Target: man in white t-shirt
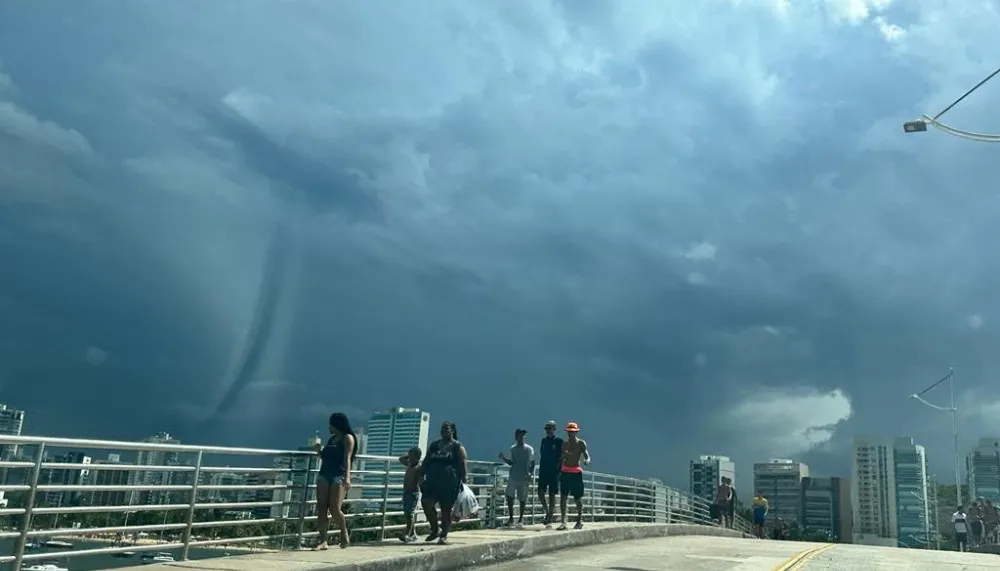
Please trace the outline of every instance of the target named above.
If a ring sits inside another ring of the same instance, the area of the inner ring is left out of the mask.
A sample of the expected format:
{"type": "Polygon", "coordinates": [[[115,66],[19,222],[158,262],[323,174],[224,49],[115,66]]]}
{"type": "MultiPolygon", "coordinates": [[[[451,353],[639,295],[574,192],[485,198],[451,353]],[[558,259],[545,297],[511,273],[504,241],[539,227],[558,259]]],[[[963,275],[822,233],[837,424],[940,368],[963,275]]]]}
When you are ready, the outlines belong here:
{"type": "Polygon", "coordinates": [[[956,546],[959,552],[966,552],[968,545],[968,525],[967,516],[960,505],[952,516],[952,522],[954,526],[956,538],[956,546]]]}

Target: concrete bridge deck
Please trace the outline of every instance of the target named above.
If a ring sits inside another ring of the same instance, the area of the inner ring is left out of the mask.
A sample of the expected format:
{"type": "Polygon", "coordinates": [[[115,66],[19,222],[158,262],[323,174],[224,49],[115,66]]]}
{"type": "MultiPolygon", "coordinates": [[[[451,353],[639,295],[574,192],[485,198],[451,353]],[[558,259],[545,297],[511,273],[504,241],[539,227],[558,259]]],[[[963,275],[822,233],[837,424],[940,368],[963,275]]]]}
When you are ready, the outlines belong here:
{"type": "Polygon", "coordinates": [[[613,545],[589,546],[578,549],[548,553],[530,558],[487,567],[481,571],[871,571],[979,571],[1000,570],[1000,555],[963,553],[836,544],[818,544],[695,536],[637,540],[613,545]]]}
{"type": "Polygon", "coordinates": [[[557,531],[531,526],[523,530],[478,530],[453,533],[449,546],[430,544],[404,544],[395,539],[353,546],[346,550],[333,547],[327,552],[290,551],[126,568],[122,571],[181,569],[213,571],[450,571],[474,566],[491,571],[887,571],[1000,571],[1000,556],[993,554],[960,553],[861,546],[769,541],[743,538],[739,533],[712,527],[680,524],[592,524],[583,530],[557,531]]]}
{"type": "Polygon", "coordinates": [[[602,545],[614,542],[651,538],[698,534],[735,538],[743,536],[738,532],[710,526],[679,524],[592,523],[581,530],[556,531],[544,529],[542,525],[528,526],[521,530],[480,530],[453,532],[449,538],[450,545],[440,546],[433,544],[405,544],[395,539],[375,543],[357,544],[343,551],[334,545],[326,552],[314,552],[309,550],[289,551],[122,568],[118,571],[182,569],[213,571],[420,571],[430,570],[441,571],[488,565],[560,550],[602,545]]]}

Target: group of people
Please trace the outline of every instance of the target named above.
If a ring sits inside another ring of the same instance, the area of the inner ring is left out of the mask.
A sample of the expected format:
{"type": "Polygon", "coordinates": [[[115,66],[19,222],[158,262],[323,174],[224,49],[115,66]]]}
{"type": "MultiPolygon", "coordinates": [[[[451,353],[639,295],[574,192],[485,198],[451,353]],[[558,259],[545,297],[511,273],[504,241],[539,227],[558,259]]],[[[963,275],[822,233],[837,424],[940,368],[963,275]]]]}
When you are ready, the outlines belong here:
{"type": "Polygon", "coordinates": [[[967,510],[962,506],[958,507],[951,517],[955,532],[957,551],[966,551],[971,547],[997,544],[1000,539],[997,534],[1000,529],[1000,506],[994,505],[992,501],[980,498],[971,503],[967,510]]]}
{"type": "Polygon", "coordinates": [[[710,518],[718,523],[720,527],[732,528],[735,515],[735,507],[737,503],[737,497],[735,489],[730,478],[723,476],[720,480],[719,486],[717,487],[715,501],[709,506],[710,518]]]}
{"type": "MultiPolygon", "coordinates": [[[[710,518],[718,523],[719,527],[733,528],[738,498],[731,478],[723,476],[717,489],[715,500],[710,506],[710,518]]],[[[753,533],[757,538],[766,539],[766,520],[769,509],[769,502],[759,490],[752,500],[751,508],[753,533]]]]}
{"type": "MultiPolygon", "coordinates": [[[[444,421],[440,428],[440,438],[429,445],[425,453],[415,446],[397,460],[405,466],[403,501],[406,528],[401,540],[408,543],[417,541],[415,514],[417,505],[422,505],[430,530],[424,541],[446,545],[453,520],[452,511],[468,478],[468,458],[466,450],[458,439],[458,429],[454,422],[444,421]]],[[[566,529],[568,496],[574,498],[577,510],[575,529],[583,529],[584,466],[589,465],[591,458],[586,442],[579,437],[580,426],[574,422],[567,423],[565,440],[556,435],[557,425],[551,420],[544,426],[545,435],[539,448],[537,494],[546,513],[544,521],[546,528],[552,525],[556,494],[560,494],[561,522],[559,529],[566,529]]],[[[351,487],[351,474],[357,447],[357,438],[346,415],[334,412],[329,418],[329,439],[324,443],[317,434],[313,447],[321,462],[316,483],[318,541],[313,550],[328,550],[328,532],[331,519],[339,527],[339,548],[346,548],[351,544],[343,507],[346,496],[351,487]]],[[[522,526],[532,477],[536,465],[534,449],[525,442],[526,430],[518,429],[508,457],[501,452],[500,457],[510,468],[506,494],[509,511],[508,526],[522,526]],[[520,510],[516,524],[514,518],[514,500],[519,502],[520,510]]]]}
{"type": "MultiPolygon", "coordinates": [[[[580,426],[575,422],[570,422],[565,426],[566,440],[557,436],[557,423],[549,420],[544,426],[545,435],[541,440],[537,462],[538,474],[536,490],[541,505],[545,513],[543,523],[546,528],[550,528],[553,522],[556,495],[560,495],[560,521],[559,530],[567,529],[568,498],[572,497],[576,505],[576,516],[575,529],[583,529],[584,467],[592,461],[586,441],[579,438],[580,426]]],[[[507,501],[508,513],[507,527],[523,528],[529,491],[536,464],[534,449],[524,441],[528,430],[518,429],[514,432],[515,442],[508,455],[501,453],[498,458],[510,467],[505,496],[507,501]],[[515,522],[515,499],[519,505],[519,511],[515,522]]]]}

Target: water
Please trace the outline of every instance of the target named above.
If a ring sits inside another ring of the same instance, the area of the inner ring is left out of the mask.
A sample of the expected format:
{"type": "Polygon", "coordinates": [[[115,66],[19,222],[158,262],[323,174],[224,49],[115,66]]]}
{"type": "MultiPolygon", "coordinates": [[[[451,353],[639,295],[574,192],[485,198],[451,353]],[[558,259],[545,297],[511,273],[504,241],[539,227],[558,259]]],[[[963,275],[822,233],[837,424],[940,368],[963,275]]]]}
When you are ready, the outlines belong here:
{"type": "MultiPolygon", "coordinates": [[[[57,562],[71,571],[96,571],[142,565],[141,556],[144,552],[140,552],[130,558],[115,557],[111,555],[99,555],[95,556],[66,558],[59,555],[66,550],[44,548],[27,552],[33,554],[40,553],[51,554],[50,560],[57,562]]],[[[226,556],[226,552],[230,555],[237,555],[250,554],[250,550],[234,549],[228,547],[224,549],[208,549],[190,548],[189,559],[206,559],[226,556]]],[[[110,543],[83,541],[72,541],[74,550],[94,549],[110,547],[110,543]]],[[[0,554],[5,555],[13,554],[15,542],[11,540],[0,540],[0,554]]],[[[0,565],[0,570],[6,571],[10,569],[10,565],[0,565]]],[[[180,556],[179,550],[170,553],[179,560],[180,556]]],[[[37,562],[33,561],[24,565],[27,566],[37,562]]]]}

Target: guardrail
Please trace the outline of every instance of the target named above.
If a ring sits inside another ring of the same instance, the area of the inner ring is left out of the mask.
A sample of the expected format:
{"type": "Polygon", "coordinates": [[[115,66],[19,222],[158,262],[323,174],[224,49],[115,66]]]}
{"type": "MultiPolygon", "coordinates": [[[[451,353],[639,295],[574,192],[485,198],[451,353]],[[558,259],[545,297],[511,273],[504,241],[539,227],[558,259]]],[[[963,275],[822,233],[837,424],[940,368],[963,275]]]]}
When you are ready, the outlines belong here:
{"type": "MultiPolygon", "coordinates": [[[[11,564],[14,571],[31,562],[65,558],[179,551],[181,561],[192,557],[191,549],[243,546],[273,550],[299,548],[316,536],[314,480],[318,466],[316,456],[311,450],[277,450],[0,435],[0,448],[19,447],[30,455],[0,460],[0,490],[7,498],[0,506],[0,540],[15,540],[12,554],[0,557],[0,564],[11,564]],[[98,450],[134,455],[130,462],[91,460],[98,450]],[[108,546],[76,550],[68,540],[74,539],[108,546]],[[46,543],[65,548],[56,554],[41,552],[46,543]],[[228,461],[209,462],[214,456],[228,461]],[[241,465],[228,465],[240,457],[241,465]]],[[[586,475],[585,522],[628,522],[716,524],[710,520],[708,502],[657,482],[589,471],[586,475]]],[[[353,486],[344,504],[353,540],[380,540],[404,529],[402,503],[402,468],[396,458],[359,455],[352,473],[353,486]]],[[[505,495],[507,467],[496,463],[469,461],[469,485],[478,496],[481,508],[478,519],[462,524],[497,528],[508,518],[505,495]]],[[[525,524],[535,524],[545,518],[538,499],[533,492],[526,507],[525,524]]],[[[749,533],[749,523],[737,516],[734,528],[749,533]]],[[[569,519],[576,513],[570,500],[569,519]]],[[[427,526],[420,515],[418,525],[427,526]]]]}

